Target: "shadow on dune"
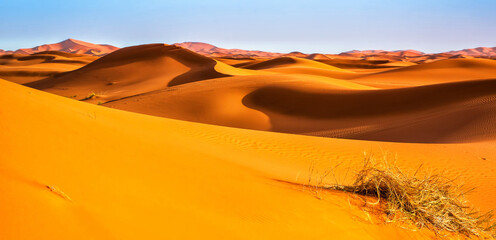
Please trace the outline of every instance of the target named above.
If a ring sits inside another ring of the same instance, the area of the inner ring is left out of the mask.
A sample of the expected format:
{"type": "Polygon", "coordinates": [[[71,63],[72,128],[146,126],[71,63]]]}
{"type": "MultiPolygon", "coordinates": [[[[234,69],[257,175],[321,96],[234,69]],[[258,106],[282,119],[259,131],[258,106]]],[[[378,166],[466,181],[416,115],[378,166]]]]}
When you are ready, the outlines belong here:
{"type": "Polygon", "coordinates": [[[331,91],[327,93],[304,91],[296,89],[270,86],[258,89],[249,94],[243,99],[243,103],[247,106],[258,109],[268,110],[283,114],[315,118],[336,118],[363,117],[395,113],[409,112],[446,105],[468,100],[474,98],[492,95],[496,95],[496,79],[491,80],[486,80],[433,85],[408,88],[381,90],[353,91],[331,91]]]}
{"type": "Polygon", "coordinates": [[[181,55],[175,56],[171,54],[177,60],[181,63],[187,66],[191,66],[189,71],[176,77],[169,82],[168,85],[170,87],[197,81],[230,76],[230,75],[223,74],[213,70],[217,63],[215,60],[192,52],[187,52],[190,54],[184,54],[184,50],[179,51],[175,51],[181,53],[181,55]]]}
{"type": "Polygon", "coordinates": [[[243,68],[254,70],[259,70],[276,67],[282,65],[293,64],[298,62],[294,59],[290,57],[280,57],[278,58],[277,58],[261,62],[246,66],[243,68]]]}
{"type": "Polygon", "coordinates": [[[431,85],[411,88],[358,91],[327,91],[278,87],[271,86],[258,89],[247,95],[242,101],[245,106],[264,112],[270,117],[274,131],[333,137],[401,142],[458,142],[475,141],[490,138],[496,138],[493,130],[496,123],[496,119],[492,116],[496,107],[496,79],[431,85]],[[345,133],[344,129],[361,129],[368,130],[351,130],[345,133]],[[313,123],[321,123],[314,127],[313,123]],[[321,124],[327,120],[327,125],[321,124]]]}
{"type": "Polygon", "coordinates": [[[108,83],[125,79],[129,83],[138,83],[164,76],[177,74],[168,81],[164,78],[164,83],[168,86],[174,86],[191,82],[220,77],[229,76],[218,72],[213,69],[217,63],[215,60],[176,46],[160,44],[149,44],[124,48],[102,57],[75,71],[63,73],[52,78],[45,79],[25,85],[38,89],[46,89],[55,87],[72,82],[73,85],[85,85],[93,83],[103,85],[108,83]],[[178,66],[163,64],[163,60],[167,58],[173,59],[191,70],[184,73],[177,69],[178,66]],[[142,65],[146,65],[147,69],[143,69],[142,65]],[[143,72],[138,75],[137,72],[143,72]]]}

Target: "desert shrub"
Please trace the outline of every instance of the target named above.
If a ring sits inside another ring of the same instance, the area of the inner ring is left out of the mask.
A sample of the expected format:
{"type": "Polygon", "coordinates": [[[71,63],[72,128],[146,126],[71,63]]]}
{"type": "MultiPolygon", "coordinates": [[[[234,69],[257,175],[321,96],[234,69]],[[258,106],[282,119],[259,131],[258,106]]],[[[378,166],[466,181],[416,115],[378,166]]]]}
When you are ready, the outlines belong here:
{"type": "Polygon", "coordinates": [[[385,160],[379,163],[370,156],[365,159],[360,170],[356,172],[351,185],[336,184],[319,186],[318,188],[344,191],[361,196],[367,196],[377,199],[377,202],[369,203],[365,200],[367,204],[376,204],[381,206],[381,210],[385,213],[387,222],[402,221],[409,221],[420,228],[426,227],[440,234],[447,232],[460,233],[466,236],[474,236],[482,238],[493,238],[495,234],[495,225],[492,212],[484,213],[477,212],[470,206],[465,197],[472,189],[467,189],[462,185],[439,174],[420,174],[422,167],[419,167],[415,173],[408,174],[401,170],[395,163],[385,160]]]}

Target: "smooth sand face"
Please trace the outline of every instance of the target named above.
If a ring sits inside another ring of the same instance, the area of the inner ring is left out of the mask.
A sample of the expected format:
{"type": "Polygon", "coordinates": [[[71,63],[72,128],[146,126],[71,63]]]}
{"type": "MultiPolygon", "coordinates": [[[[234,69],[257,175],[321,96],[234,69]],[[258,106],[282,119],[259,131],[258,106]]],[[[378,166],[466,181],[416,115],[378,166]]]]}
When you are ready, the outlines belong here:
{"type": "MultiPolygon", "coordinates": [[[[434,236],[427,230],[411,232],[408,225],[384,224],[375,215],[369,216],[351,196],[337,192],[319,193],[318,197],[300,184],[315,183],[318,174],[341,162],[346,167],[336,170],[336,177],[345,183],[350,181],[347,169],[356,170],[363,161],[364,152],[381,157],[388,153],[398,156],[398,165],[407,171],[414,171],[421,163],[427,171],[438,172],[478,189],[468,197],[474,205],[484,211],[496,208],[495,181],[496,100],[496,61],[481,59],[453,59],[415,65],[398,63],[379,68],[373,61],[342,59],[280,57],[272,59],[213,59],[173,46],[153,44],[119,50],[75,70],[25,84],[45,92],[0,80],[0,138],[5,150],[0,152],[0,188],[6,197],[0,197],[0,230],[7,239],[100,239],[220,238],[237,239],[420,239],[434,236]],[[103,104],[99,106],[76,101],[74,99],[103,104]],[[349,69],[332,66],[331,62],[339,63],[349,69]],[[92,92],[95,96],[85,99],[92,92]]],[[[16,58],[3,60],[3,68],[23,67],[31,71],[41,66],[62,67],[55,64],[69,64],[66,71],[73,70],[68,62],[46,63],[37,58],[20,61],[16,58]]]]}
{"type": "Polygon", "coordinates": [[[64,72],[75,70],[97,59],[97,57],[85,55],[73,54],[61,52],[51,52],[49,51],[30,55],[17,54],[0,56],[0,78],[18,83],[23,84],[43,79],[64,72]]]}
{"type": "Polygon", "coordinates": [[[321,201],[300,187],[282,183],[278,180],[300,183],[308,181],[308,167],[314,162],[321,171],[334,162],[345,161],[353,167],[362,162],[363,150],[378,153],[384,149],[399,154],[400,164],[408,168],[424,162],[426,168],[444,170],[449,175],[462,174],[462,180],[480,188],[470,199],[484,209],[495,207],[491,190],[496,184],[490,174],[495,149],[487,145],[433,145],[368,142],[299,136],[221,127],[164,119],[124,112],[78,102],[2,81],[2,89],[6,89],[2,95],[2,117],[0,138],[7,150],[2,152],[2,179],[0,186],[9,197],[0,198],[4,220],[0,226],[7,239],[30,239],[35,232],[38,239],[101,239],[125,239],[170,237],[207,238],[223,237],[252,239],[259,238],[267,239],[281,237],[292,239],[323,237],[335,237],[353,239],[428,237],[428,231],[412,232],[394,225],[371,224],[362,210],[348,201],[349,196],[337,193],[323,194],[321,201]],[[478,156],[488,156],[482,161],[478,156]]]}
{"type": "Polygon", "coordinates": [[[358,83],[385,88],[390,88],[409,87],[423,85],[427,85],[439,83],[446,83],[458,81],[465,81],[496,78],[496,61],[489,59],[450,59],[446,60],[443,60],[391,70],[373,74],[360,76],[352,80],[358,83]]]}

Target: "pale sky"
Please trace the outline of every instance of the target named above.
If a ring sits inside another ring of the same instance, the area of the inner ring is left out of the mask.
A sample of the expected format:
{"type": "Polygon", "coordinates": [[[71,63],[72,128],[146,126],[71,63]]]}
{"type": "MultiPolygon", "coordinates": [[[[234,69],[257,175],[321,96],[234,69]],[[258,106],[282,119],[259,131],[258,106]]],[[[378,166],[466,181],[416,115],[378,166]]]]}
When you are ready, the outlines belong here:
{"type": "Polygon", "coordinates": [[[350,50],[380,49],[387,50],[414,49],[426,52],[438,52],[483,46],[496,47],[496,0],[338,0],[301,0],[297,1],[279,0],[173,0],[71,0],[0,0],[0,49],[9,50],[31,47],[42,44],[59,42],[68,38],[73,38],[94,43],[110,44],[120,47],[150,43],[172,43],[190,41],[206,42],[220,47],[283,52],[297,51],[306,52],[337,53],[350,50]]]}

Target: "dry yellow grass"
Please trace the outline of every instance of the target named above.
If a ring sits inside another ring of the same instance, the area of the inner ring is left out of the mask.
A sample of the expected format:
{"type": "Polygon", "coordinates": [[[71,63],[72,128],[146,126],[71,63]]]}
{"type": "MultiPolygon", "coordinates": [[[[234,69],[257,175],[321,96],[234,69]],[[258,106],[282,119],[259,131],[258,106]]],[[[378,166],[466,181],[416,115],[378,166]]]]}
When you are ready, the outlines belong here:
{"type": "Polygon", "coordinates": [[[355,174],[352,184],[346,185],[338,183],[330,185],[323,184],[324,180],[333,173],[335,169],[324,172],[318,181],[316,189],[340,190],[362,196],[377,198],[376,202],[369,202],[370,199],[363,199],[366,205],[377,205],[386,216],[386,222],[393,222],[402,221],[411,222],[419,228],[429,228],[441,236],[448,232],[462,234],[468,237],[494,238],[496,234],[492,212],[481,213],[473,209],[465,198],[466,194],[473,190],[466,188],[455,180],[447,178],[439,174],[423,173],[420,166],[413,174],[409,174],[399,168],[394,161],[383,160],[377,161],[371,156],[366,156],[362,168],[355,174]]]}

